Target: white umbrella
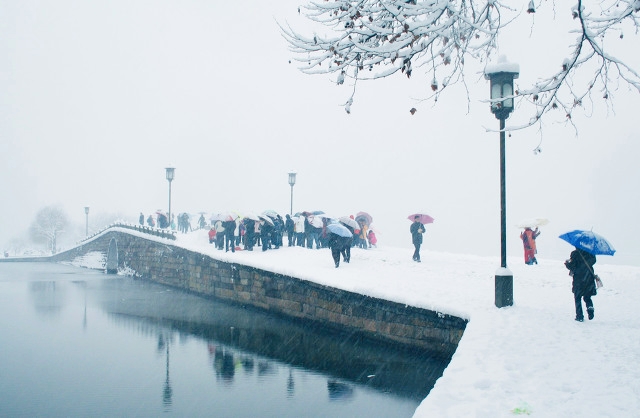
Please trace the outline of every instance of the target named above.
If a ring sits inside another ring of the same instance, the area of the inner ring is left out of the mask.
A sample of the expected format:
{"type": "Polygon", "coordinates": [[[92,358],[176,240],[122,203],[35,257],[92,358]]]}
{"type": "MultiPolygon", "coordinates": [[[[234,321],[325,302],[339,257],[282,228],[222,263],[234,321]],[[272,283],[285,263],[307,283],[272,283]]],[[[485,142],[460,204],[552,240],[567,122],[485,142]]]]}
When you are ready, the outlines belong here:
{"type": "Polygon", "coordinates": [[[528,218],[530,219],[525,219],[519,222],[517,225],[518,228],[534,228],[539,226],[543,226],[549,223],[549,220],[545,218],[528,218]]]}
{"type": "Polygon", "coordinates": [[[359,229],[360,226],[359,225],[356,221],[348,216],[343,216],[339,218],[339,220],[340,222],[355,229],[359,229]]]}

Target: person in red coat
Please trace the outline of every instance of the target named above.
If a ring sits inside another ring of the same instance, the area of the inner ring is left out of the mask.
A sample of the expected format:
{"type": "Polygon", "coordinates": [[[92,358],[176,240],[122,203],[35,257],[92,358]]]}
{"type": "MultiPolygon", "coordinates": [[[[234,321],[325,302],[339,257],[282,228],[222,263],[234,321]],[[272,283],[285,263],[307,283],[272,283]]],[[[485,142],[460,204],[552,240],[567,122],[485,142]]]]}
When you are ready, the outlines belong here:
{"type": "Polygon", "coordinates": [[[369,229],[367,239],[368,237],[369,244],[369,248],[373,247],[377,247],[377,238],[374,231],[371,229],[369,229]]]}
{"type": "Polygon", "coordinates": [[[210,244],[214,242],[215,241],[216,231],[214,227],[212,226],[209,232],[208,231],[209,241],[210,244]]]}
{"type": "Polygon", "coordinates": [[[526,227],[524,231],[519,235],[523,242],[524,252],[524,256],[525,264],[530,265],[534,264],[538,264],[535,254],[537,253],[537,250],[535,240],[540,234],[537,227],[534,231],[530,227],[526,227]]]}

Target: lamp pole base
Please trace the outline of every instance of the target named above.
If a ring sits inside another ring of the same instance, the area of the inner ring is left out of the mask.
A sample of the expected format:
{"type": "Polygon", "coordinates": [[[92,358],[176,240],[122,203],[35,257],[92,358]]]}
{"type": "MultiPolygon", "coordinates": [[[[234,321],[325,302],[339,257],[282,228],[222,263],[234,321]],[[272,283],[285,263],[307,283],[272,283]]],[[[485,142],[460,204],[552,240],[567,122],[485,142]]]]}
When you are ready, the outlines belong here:
{"type": "Polygon", "coordinates": [[[500,268],[496,271],[495,278],[495,303],[496,307],[500,308],[513,305],[513,275],[509,269],[505,268],[500,268]]]}

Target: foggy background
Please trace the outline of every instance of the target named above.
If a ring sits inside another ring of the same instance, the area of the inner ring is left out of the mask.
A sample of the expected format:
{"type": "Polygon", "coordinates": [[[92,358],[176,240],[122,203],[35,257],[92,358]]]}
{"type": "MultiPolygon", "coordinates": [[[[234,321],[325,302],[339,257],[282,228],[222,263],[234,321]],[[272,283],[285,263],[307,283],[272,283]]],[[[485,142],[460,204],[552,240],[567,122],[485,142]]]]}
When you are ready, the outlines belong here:
{"type": "MultiPolygon", "coordinates": [[[[378,81],[359,83],[350,116],[341,105],[348,99],[353,85],[335,86],[335,77],[300,74],[276,23],[281,22],[312,34],[311,25],[297,13],[298,2],[153,1],[149,0],[96,2],[27,0],[19,2],[0,0],[0,246],[26,233],[38,210],[53,204],[63,208],[77,228],[66,237],[74,241],[84,236],[85,206],[90,206],[89,231],[103,227],[98,220],[115,216],[137,223],[138,215],[168,209],[168,187],[164,167],[177,167],[172,185],[172,213],[216,212],[224,210],[289,212],[291,191],[286,173],[298,172],[293,192],[293,211],[321,210],[337,216],[370,212],[380,245],[410,246],[408,214],[423,210],[436,219],[428,226],[423,247],[434,251],[500,256],[499,122],[488,109],[489,83],[482,76],[483,65],[468,60],[466,85],[448,87],[436,104],[418,101],[430,94],[428,69],[415,68],[411,80],[402,74],[378,81]]],[[[572,229],[592,229],[608,238],[618,251],[614,257],[599,257],[600,262],[640,264],[639,231],[638,94],[622,84],[614,94],[614,108],[608,108],[596,91],[584,110],[572,115],[578,131],[559,118],[528,129],[511,132],[507,139],[507,232],[509,257],[523,257],[517,222],[523,218],[542,217],[551,220],[538,239],[538,258],[566,258],[572,248],[556,236],[572,229]]],[[[561,64],[571,38],[569,8],[556,7],[556,25],[545,21],[554,11],[539,9],[531,26],[519,25],[503,33],[500,52],[521,66],[517,84],[525,88],[561,64]]],[[[620,43],[619,54],[638,70],[637,36],[630,32],[620,43]]],[[[515,109],[506,126],[522,124],[531,115],[523,109],[515,109]]]]}

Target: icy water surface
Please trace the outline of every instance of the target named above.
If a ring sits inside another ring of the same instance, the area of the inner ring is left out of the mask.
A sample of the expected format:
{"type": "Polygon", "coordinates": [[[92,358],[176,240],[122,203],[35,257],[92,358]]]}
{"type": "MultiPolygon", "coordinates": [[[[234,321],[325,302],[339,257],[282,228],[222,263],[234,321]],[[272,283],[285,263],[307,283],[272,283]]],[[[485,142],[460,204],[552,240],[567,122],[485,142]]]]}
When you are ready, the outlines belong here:
{"type": "Polygon", "coordinates": [[[350,336],[295,323],[254,311],[221,303],[148,282],[64,265],[44,263],[0,263],[0,417],[91,417],[109,416],[132,417],[185,416],[249,417],[410,417],[441,375],[449,360],[431,358],[427,353],[411,353],[350,336]]]}

